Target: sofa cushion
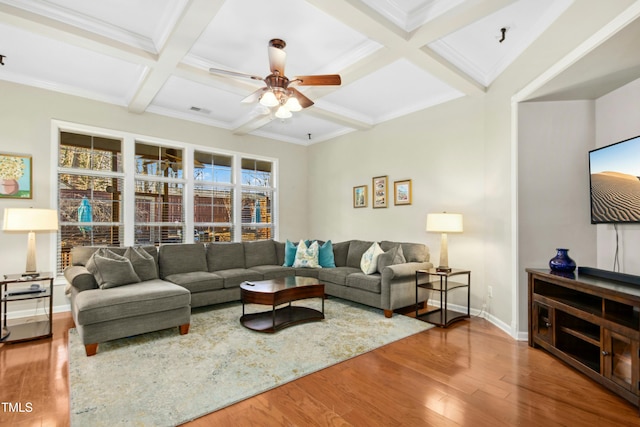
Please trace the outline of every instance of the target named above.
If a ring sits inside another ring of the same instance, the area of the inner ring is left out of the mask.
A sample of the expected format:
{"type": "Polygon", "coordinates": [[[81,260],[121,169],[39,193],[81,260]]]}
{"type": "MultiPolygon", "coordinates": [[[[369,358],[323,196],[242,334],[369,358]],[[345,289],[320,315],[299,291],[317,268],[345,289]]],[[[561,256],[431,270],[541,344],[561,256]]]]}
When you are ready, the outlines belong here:
{"type": "Polygon", "coordinates": [[[334,262],[337,267],[343,267],[347,265],[347,257],[350,244],[350,241],[343,241],[345,242],[332,243],[334,255],[334,262]]]}
{"type": "Polygon", "coordinates": [[[323,270],[324,269],[306,268],[293,268],[294,271],[296,276],[307,277],[318,278],[319,276],[319,272],[323,270]]]}
{"type": "Polygon", "coordinates": [[[283,266],[285,261],[285,243],[281,242],[274,241],[274,244],[276,248],[277,264],[278,265],[283,266]]]}
{"type": "Polygon", "coordinates": [[[273,240],[262,240],[258,241],[244,242],[245,268],[250,268],[259,265],[277,265],[277,258],[275,245],[273,240]]]}
{"type": "Polygon", "coordinates": [[[317,241],[315,241],[308,246],[302,239],[297,246],[295,259],[292,267],[299,268],[303,267],[310,268],[321,268],[318,262],[319,250],[319,246],[317,241]]]}
{"type": "Polygon", "coordinates": [[[237,287],[244,281],[249,281],[262,280],[263,276],[260,272],[247,269],[239,268],[240,269],[235,269],[219,270],[214,273],[224,279],[223,286],[225,288],[232,288],[237,287]]]}
{"type": "Polygon", "coordinates": [[[335,259],[333,250],[333,246],[331,240],[329,240],[322,244],[319,248],[319,254],[318,259],[319,265],[323,268],[334,268],[336,267],[335,263],[335,259]]]}
{"type": "Polygon", "coordinates": [[[123,255],[129,259],[136,273],[141,281],[151,280],[159,278],[157,264],[153,256],[149,254],[146,250],[136,247],[128,247],[123,255]]]}
{"type": "Polygon", "coordinates": [[[166,280],[181,286],[193,293],[198,292],[222,289],[224,280],[218,275],[214,273],[199,271],[194,272],[173,274],[166,277],[165,280],[166,280]]]}
{"type": "Polygon", "coordinates": [[[207,245],[206,254],[206,259],[208,271],[213,272],[224,270],[240,268],[245,269],[245,262],[244,245],[240,242],[215,242],[207,245]]]}
{"type": "Polygon", "coordinates": [[[345,284],[349,287],[365,290],[370,292],[379,293],[381,292],[381,276],[378,274],[367,274],[360,272],[347,275],[345,284]]]}
{"type": "Polygon", "coordinates": [[[294,276],[295,274],[295,269],[288,267],[281,266],[277,265],[261,265],[259,266],[255,266],[250,268],[250,270],[255,271],[261,274],[263,280],[266,280],[280,278],[294,276]]]}
{"type": "Polygon", "coordinates": [[[160,277],[164,278],[173,274],[186,273],[197,271],[207,271],[207,265],[204,245],[201,243],[195,243],[191,244],[168,244],[160,246],[158,255],[159,257],[160,277]]]}
{"type": "Polygon", "coordinates": [[[399,244],[402,245],[403,252],[406,262],[429,262],[429,253],[428,248],[425,244],[414,243],[383,241],[380,244],[383,250],[386,251],[399,244]]]}
{"type": "Polygon", "coordinates": [[[294,262],[297,249],[296,244],[292,242],[287,239],[285,243],[284,250],[284,260],[281,265],[285,267],[292,267],[294,262]]]}
{"type": "Polygon", "coordinates": [[[385,268],[391,265],[401,264],[406,262],[401,245],[398,245],[381,254],[378,258],[378,262],[377,271],[381,273],[385,268]]]}
{"type": "Polygon", "coordinates": [[[346,266],[360,269],[360,263],[363,255],[371,246],[374,242],[368,241],[352,240],[350,243],[348,252],[347,257],[346,266]]]}
{"type": "Polygon", "coordinates": [[[345,285],[347,276],[354,273],[361,273],[361,270],[359,268],[349,267],[338,267],[330,269],[323,269],[319,270],[318,277],[320,281],[325,281],[340,285],[345,285]]]}
{"type": "Polygon", "coordinates": [[[113,252],[105,248],[101,248],[95,252],[87,262],[87,270],[93,274],[100,289],[107,289],[130,284],[140,282],[140,278],[136,273],[129,259],[113,252]]]}
{"type": "Polygon", "coordinates": [[[377,264],[379,256],[384,253],[377,242],[374,242],[371,246],[362,256],[360,264],[360,267],[363,273],[368,274],[374,274],[377,270],[377,264]]]}
{"type": "Polygon", "coordinates": [[[72,265],[64,269],[64,274],[65,278],[70,285],[81,291],[98,288],[98,285],[93,274],[88,271],[85,266],[79,265],[72,265]]]}
{"type": "Polygon", "coordinates": [[[100,289],[96,289],[79,292],[76,297],[73,306],[76,313],[75,319],[80,325],[85,325],[113,320],[169,310],[190,305],[190,294],[188,290],[180,286],[161,280],[153,280],[110,289],[107,293],[100,289]]]}

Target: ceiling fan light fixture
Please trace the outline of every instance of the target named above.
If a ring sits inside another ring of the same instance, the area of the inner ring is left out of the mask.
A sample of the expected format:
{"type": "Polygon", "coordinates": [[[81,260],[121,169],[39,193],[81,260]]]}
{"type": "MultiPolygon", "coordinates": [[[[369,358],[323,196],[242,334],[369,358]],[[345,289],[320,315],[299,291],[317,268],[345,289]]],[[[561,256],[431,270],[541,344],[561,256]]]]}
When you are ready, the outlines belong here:
{"type": "Polygon", "coordinates": [[[276,106],[280,103],[274,93],[270,90],[264,93],[260,99],[260,104],[267,107],[272,107],[276,106]]]}
{"type": "Polygon", "coordinates": [[[276,112],[275,115],[277,118],[284,119],[292,117],[292,113],[283,105],[279,107],[276,112]]]}
{"type": "Polygon", "coordinates": [[[284,105],[287,109],[288,110],[292,112],[297,112],[302,110],[302,108],[298,100],[295,96],[289,96],[289,97],[284,105]]]}

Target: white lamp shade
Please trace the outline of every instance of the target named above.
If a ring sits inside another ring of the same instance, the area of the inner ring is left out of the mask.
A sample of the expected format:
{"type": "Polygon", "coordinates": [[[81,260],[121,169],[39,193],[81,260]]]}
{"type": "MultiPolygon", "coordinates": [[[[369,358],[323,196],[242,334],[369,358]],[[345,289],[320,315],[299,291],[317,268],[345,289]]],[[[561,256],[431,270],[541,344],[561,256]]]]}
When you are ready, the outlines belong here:
{"type": "Polygon", "coordinates": [[[265,106],[268,107],[272,107],[276,106],[280,103],[279,102],[277,98],[273,92],[269,90],[269,91],[265,92],[260,99],[260,104],[265,106]]]}
{"type": "Polygon", "coordinates": [[[285,104],[285,106],[289,111],[294,112],[300,111],[302,108],[298,100],[295,96],[290,96],[285,104]]]}
{"type": "Polygon", "coordinates": [[[431,213],[427,215],[426,231],[431,232],[449,233],[456,232],[463,232],[463,219],[461,214],[449,213],[431,213]]]}
{"type": "Polygon", "coordinates": [[[4,217],[3,230],[8,231],[17,231],[28,232],[27,256],[25,274],[38,275],[36,267],[36,250],[35,231],[57,231],[58,227],[58,214],[57,210],[47,209],[33,209],[5,208],[4,217]]]}
{"type": "Polygon", "coordinates": [[[47,209],[37,209],[5,208],[4,217],[3,230],[10,231],[56,231],[58,228],[58,214],[57,210],[47,209]]]}
{"type": "Polygon", "coordinates": [[[292,113],[284,106],[280,106],[277,111],[276,110],[275,116],[279,118],[284,119],[292,117],[292,113]]]}

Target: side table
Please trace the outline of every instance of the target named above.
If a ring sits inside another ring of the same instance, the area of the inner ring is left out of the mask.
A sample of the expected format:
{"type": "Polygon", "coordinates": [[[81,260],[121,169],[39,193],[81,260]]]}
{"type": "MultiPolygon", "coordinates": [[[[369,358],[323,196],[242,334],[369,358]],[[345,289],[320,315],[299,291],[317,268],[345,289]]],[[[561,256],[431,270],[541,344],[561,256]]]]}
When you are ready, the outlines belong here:
{"type": "Polygon", "coordinates": [[[23,276],[20,274],[14,274],[4,275],[0,281],[0,316],[2,320],[2,328],[0,334],[0,342],[5,343],[18,342],[50,337],[52,336],[53,283],[54,277],[52,273],[40,273],[40,276],[23,276]],[[7,317],[9,305],[14,302],[41,299],[48,302],[48,312],[45,320],[18,323],[10,326],[7,325],[7,317]]]}
{"type": "Polygon", "coordinates": [[[471,273],[469,270],[453,269],[448,272],[438,271],[434,268],[426,270],[420,270],[416,271],[415,283],[416,285],[416,318],[436,325],[442,327],[447,327],[453,322],[467,318],[470,318],[470,277],[471,273]],[[440,307],[418,315],[418,288],[428,289],[439,293],[440,307]],[[467,309],[465,313],[449,309],[448,304],[448,293],[456,289],[466,289],[467,293],[467,309]],[[466,275],[466,282],[454,281],[448,279],[455,276],[461,276],[462,280],[466,275]]]}

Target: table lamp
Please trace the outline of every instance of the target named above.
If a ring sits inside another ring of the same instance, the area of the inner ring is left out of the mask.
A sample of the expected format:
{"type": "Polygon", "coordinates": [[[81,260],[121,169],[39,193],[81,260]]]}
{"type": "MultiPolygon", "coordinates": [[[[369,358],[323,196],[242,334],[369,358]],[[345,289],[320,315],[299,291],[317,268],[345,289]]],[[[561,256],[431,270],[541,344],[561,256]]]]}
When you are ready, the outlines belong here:
{"type": "Polygon", "coordinates": [[[37,209],[29,208],[25,209],[19,208],[5,208],[4,213],[4,220],[3,231],[17,231],[28,232],[28,244],[27,249],[26,272],[22,275],[29,276],[39,276],[36,267],[36,254],[35,231],[58,231],[58,214],[57,210],[47,209],[37,209]]]}
{"type": "Polygon", "coordinates": [[[463,232],[463,219],[461,214],[448,213],[432,213],[427,215],[426,230],[428,232],[441,232],[440,262],[440,264],[435,270],[439,272],[449,272],[452,270],[448,265],[448,252],[447,233],[458,232],[463,232]]]}

